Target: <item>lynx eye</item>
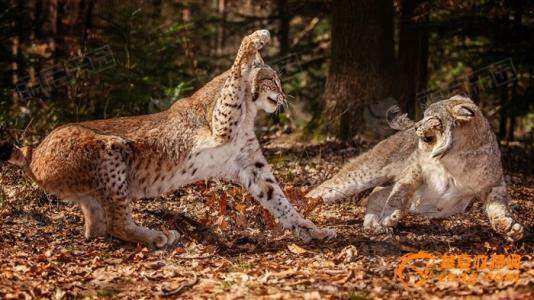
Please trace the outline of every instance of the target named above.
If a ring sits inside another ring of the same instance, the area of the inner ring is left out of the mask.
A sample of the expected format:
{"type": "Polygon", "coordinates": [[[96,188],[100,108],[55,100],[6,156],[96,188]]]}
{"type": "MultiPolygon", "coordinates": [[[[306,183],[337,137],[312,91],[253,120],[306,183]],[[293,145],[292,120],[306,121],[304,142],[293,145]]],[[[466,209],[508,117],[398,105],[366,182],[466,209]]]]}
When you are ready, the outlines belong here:
{"type": "Polygon", "coordinates": [[[422,139],[421,140],[426,143],[429,143],[433,141],[435,139],[431,136],[424,136],[420,138],[422,139]]]}

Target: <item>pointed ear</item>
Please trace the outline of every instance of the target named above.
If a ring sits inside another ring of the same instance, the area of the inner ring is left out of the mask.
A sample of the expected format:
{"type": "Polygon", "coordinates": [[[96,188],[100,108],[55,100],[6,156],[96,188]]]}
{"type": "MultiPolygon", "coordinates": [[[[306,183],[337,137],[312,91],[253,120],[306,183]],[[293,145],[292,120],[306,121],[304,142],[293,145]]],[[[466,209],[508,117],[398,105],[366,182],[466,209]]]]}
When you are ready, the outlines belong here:
{"type": "Polygon", "coordinates": [[[459,120],[464,121],[468,121],[472,119],[475,115],[475,113],[477,109],[475,105],[467,104],[460,104],[455,106],[454,106],[451,111],[453,117],[459,120]]]}
{"type": "Polygon", "coordinates": [[[399,106],[395,105],[393,105],[387,110],[386,115],[386,119],[388,123],[388,124],[392,129],[399,130],[403,130],[407,129],[411,127],[416,123],[410,119],[406,113],[402,115],[402,112],[399,106]]]}

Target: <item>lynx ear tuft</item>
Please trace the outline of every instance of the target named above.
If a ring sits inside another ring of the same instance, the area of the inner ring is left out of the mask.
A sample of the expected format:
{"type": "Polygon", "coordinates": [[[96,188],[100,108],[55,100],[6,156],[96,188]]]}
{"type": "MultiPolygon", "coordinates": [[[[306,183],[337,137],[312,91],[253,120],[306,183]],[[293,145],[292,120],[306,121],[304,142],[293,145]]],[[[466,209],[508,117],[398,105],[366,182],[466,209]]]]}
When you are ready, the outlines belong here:
{"type": "Polygon", "coordinates": [[[396,105],[394,105],[390,107],[386,113],[386,119],[388,123],[388,124],[392,129],[399,130],[403,130],[407,129],[411,127],[415,124],[407,115],[408,114],[402,114],[401,109],[396,105]]]}

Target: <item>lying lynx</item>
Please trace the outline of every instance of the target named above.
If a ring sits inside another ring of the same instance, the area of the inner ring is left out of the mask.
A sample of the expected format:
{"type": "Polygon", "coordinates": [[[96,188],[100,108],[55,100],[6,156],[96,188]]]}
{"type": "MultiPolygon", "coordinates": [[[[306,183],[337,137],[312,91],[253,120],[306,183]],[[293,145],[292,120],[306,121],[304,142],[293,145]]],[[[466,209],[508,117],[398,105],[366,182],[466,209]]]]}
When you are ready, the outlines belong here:
{"type": "Polygon", "coordinates": [[[507,206],[508,200],[502,169],[498,144],[488,122],[474,103],[468,98],[457,96],[432,104],[427,108],[421,121],[414,123],[404,115],[392,118],[390,123],[395,129],[402,130],[378,144],[374,148],[351,161],[335,176],[310,192],[307,197],[321,197],[326,201],[331,201],[354,195],[370,188],[374,188],[369,197],[364,223],[366,229],[377,232],[389,230],[396,225],[407,210],[433,218],[445,217],[464,211],[473,198],[478,198],[485,202],[485,209],[494,230],[512,240],[520,240],[523,236],[523,226],[513,220],[507,206]]]}
{"type": "Polygon", "coordinates": [[[220,178],[243,185],[285,228],[290,229],[304,241],[332,236],[332,231],[318,229],[312,222],[301,217],[288,201],[277,183],[263,154],[254,132],[254,120],[259,109],[272,113],[286,101],[280,82],[275,72],[263,63],[258,51],[270,41],[270,33],[266,30],[259,30],[244,38],[234,62],[230,70],[214,79],[190,97],[178,101],[168,110],[155,114],[70,124],[57,128],[35,148],[25,147],[20,149],[5,143],[0,148],[0,158],[25,168],[30,176],[47,191],[63,199],[73,200],[81,205],[85,220],[85,236],[89,238],[108,234],[127,241],[140,241],[159,247],[173,243],[178,235],[176,231],[156,231],[137,225],[132,218],[129,200],[133,198],[152,197],[174,190],[183,185],[207,178],[220,178]]]}

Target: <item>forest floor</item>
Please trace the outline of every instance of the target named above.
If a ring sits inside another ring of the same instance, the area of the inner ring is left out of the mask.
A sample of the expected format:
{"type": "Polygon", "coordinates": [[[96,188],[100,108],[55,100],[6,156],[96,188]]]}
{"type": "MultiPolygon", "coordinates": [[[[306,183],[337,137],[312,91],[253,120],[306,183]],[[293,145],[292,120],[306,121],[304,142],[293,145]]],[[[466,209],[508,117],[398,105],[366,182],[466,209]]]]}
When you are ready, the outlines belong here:
{"type": "Polygon", "coordinates": [[[402,298],[406,299],[481,296],[499,299],[534,299],[534,240],[531,235],[534,222],[534,177],[532,152],[519,145],[503,146],[503,159],[514,216],[531,232],[524,240],[516,243],[506,242],[492,231],[480,203],[474,203],[465,214],[441,220],[429,220],[416,216],[408,216],[392,235],[375,236],[364,233],[362,227],[365,197],[343,203],[327,205],[302,199],[303,194],[336,172],[349,158],[370,147],[367,143],[353,142],[348,144],[330,142],[309,146],[298,144],[285,145],[272,140],[264,142],[265,152],[288,196],[299,210],[318,224],[336,229],[338,237],[330,241],[302,244],[289,233],[283,231],[272,220],[241,188],[219,182],[200,182],[184,188],[166,197],[134,201],[134,215],[141,224],[154,228],[178,228],[184,235],[175,246],[157,250],[141,244],[126,243],[112,238],[104,238],[86,241],[83,236],[83,217],[78,207],[55,199],[24,179],[19,170],[4,165],[0,177],[0,299],[49,298],[157,298],[161,297],[208,298],[294,298],[317,299],[328,298],[370,299],[402,298]],[[488,256],[487,266],[478,268],[473,261],[465,266],[465,255],[479,259],[488,256]],[[407,255],[424,251],[420,259],[411,261],[407,255]],[[451,267],[449,258],[458,255],[457,265],[451,267]],[[461,277],[461,273],[477,277],[461,277]]]}

